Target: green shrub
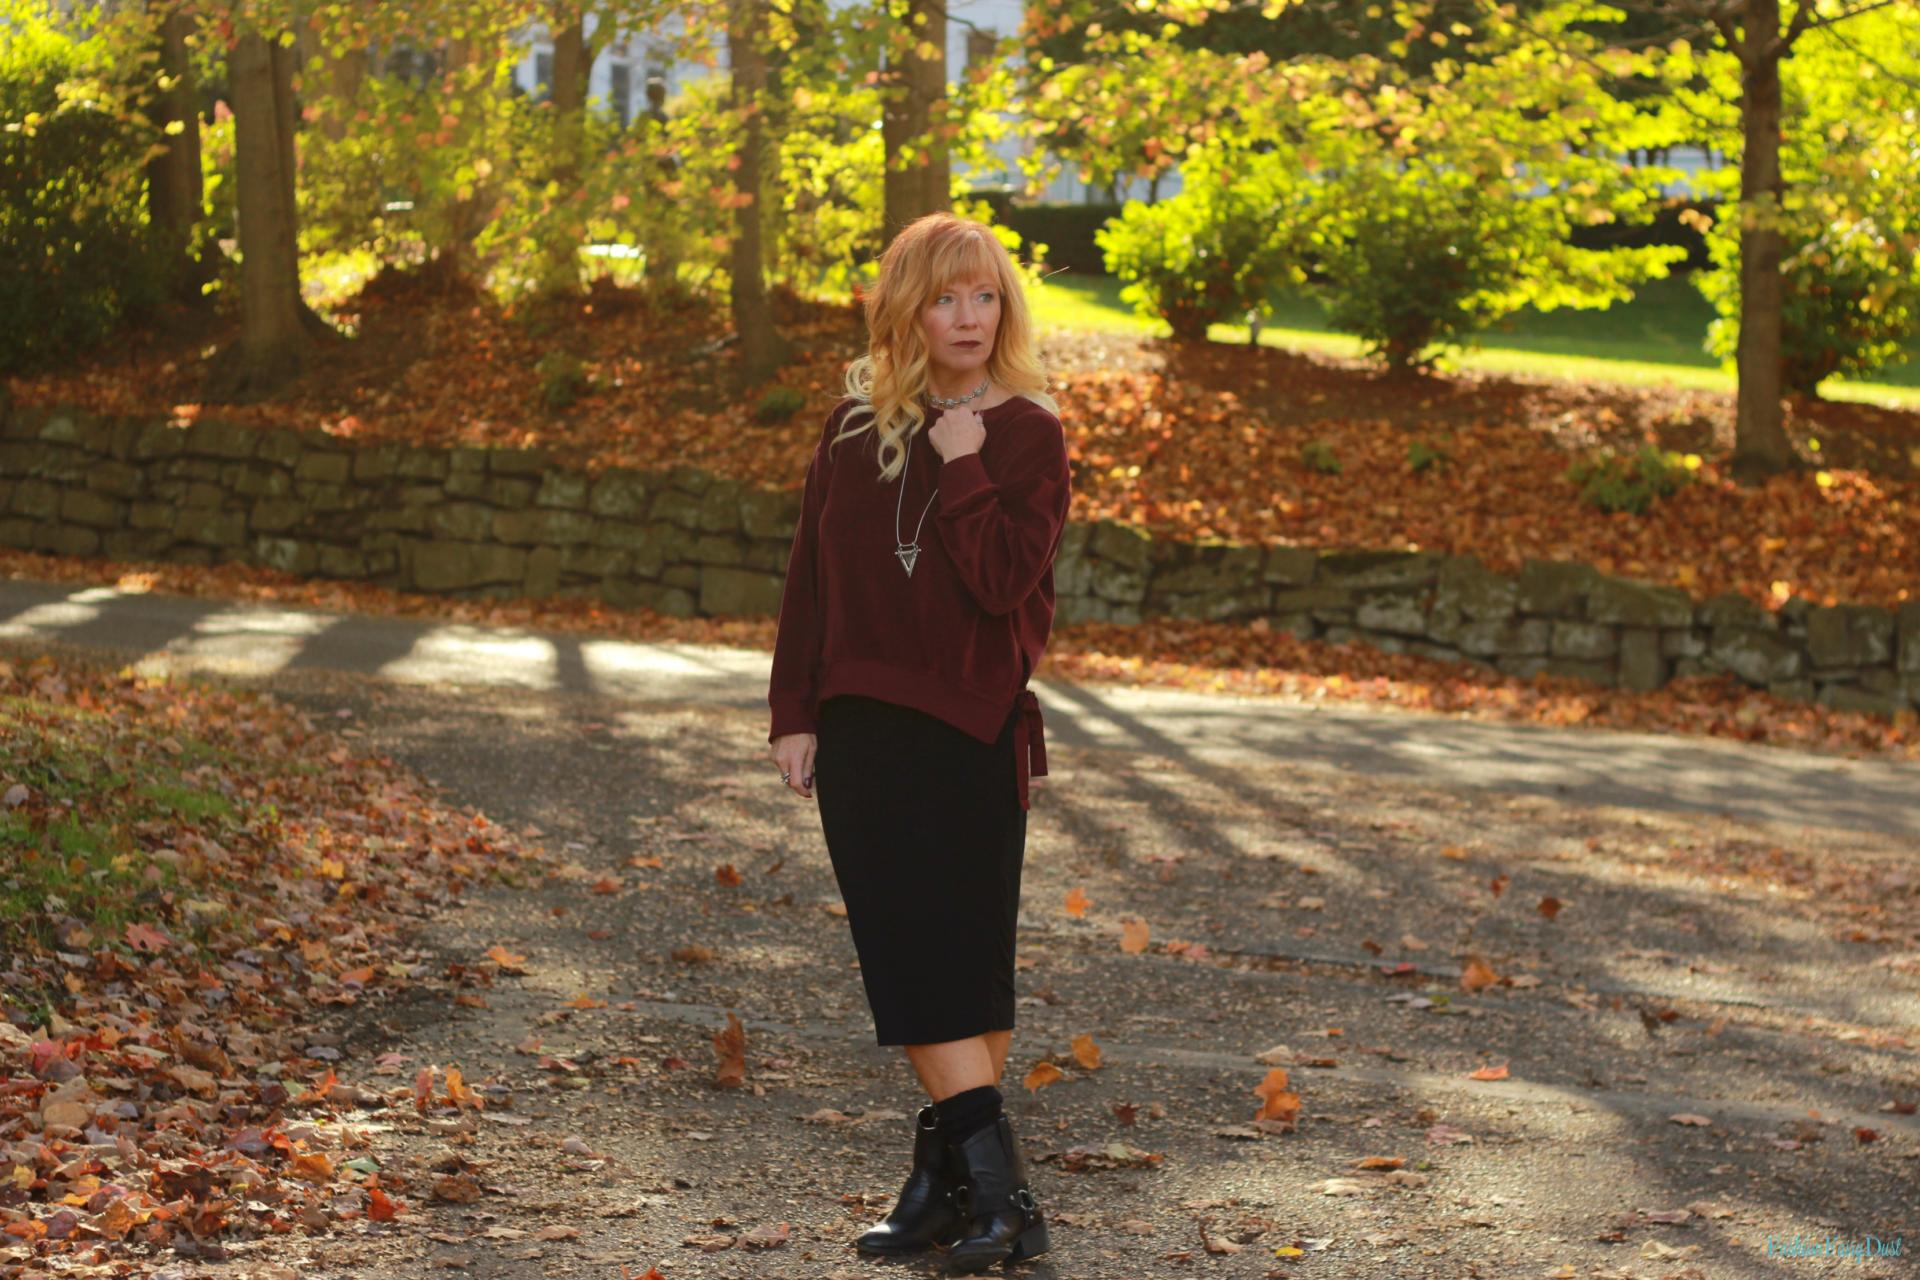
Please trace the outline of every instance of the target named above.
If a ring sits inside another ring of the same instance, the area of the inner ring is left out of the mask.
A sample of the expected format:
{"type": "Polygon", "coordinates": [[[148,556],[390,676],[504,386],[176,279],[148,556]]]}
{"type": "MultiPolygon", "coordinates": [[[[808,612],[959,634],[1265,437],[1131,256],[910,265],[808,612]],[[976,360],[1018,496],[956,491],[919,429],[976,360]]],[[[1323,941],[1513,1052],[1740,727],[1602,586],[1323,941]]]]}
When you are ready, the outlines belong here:
{"type": "MultiPolygon", "coordinates": [[[[1828,220],[1815,211],[1789,208],[1786,223],[1787,244],[1782,258],[1781,379],[1786,392],[1811,396],[1829,376],[1863,379],[1904,358],[1904,345],[1920,333],[1920,257],[1911,248],[1913,233],[1903,232],[1896,212],[1889,227],[1871,215],[1828,220]]],[[[1710,353],[1726,361],[1736,357],[1739,327],[1739,234],[1736,217],[1717,222],[1706,237],[1715,270],[1696,274],[1697,288],[1717,309],[1705,342],[1710,353]]]]}
{"type": "Polygon", "coordinates": [[[1203,341],[1212,323],[1241,321],[1264,312],[1279,285],[1305,281],[1292,241],[1292,175],[1277,155],[1229,154],[1215,146],[1190,149],[1183,164],[1185,187],[1178,195],[1154,204],[1130,203],[1096,235],[1108,271],[1127,282],[1119,295],[1142,315],[1165,320],[1179,340],[1203,341]]]}
{"type": "Polygon", "coordinates": [[[536,364],[536,372],[540,379],[540,393],[543,406],[550,411],[568,408],[595,385],[578,357],[564,350],[547,352],[536,364]]]}
{"type": "Polygon", "coordinates": [[[1314,439],[1302,445],[1300,455],[1303,464],[1310,470],[1324,474],[1338,474],[1343,470],[1343,465],[1330,445],[1322,439],[1314,439]]]}
{"type": "Polygon", "coordinates": [[[754,411],[757,421],[768,423],[788,420],[807,404],[805,394],[796,389],[782,386],[772,389],[761,397],[754,411]]]}
{"type": "Polygon", "coordinates": [[[1651,445],[1642,445],[1634,454],[1624,456],[1610,451],[1596,451],[1569,467],[1564,477],[1580,487],[1581,500],[1603,511],[1643,514],[1655,498],[1667,498],[1690,482],[1700,460],[1698,456],[1660,450],[1651,445]]]}
{"type": "Polygon", "coordinates": [[[144,202],[146,150],[156,134],[118,101],[107,63],[110,40],[99,29],[82,41],[41,0],[5,0],[0,10],[0,178],[0,351],[0,373],[40,370],[104,340],[128,322],[150,313],[168,294],[167,261],[156,248],[144,202]]]}
{"type": "Polygon", "coordinates": [[[1421,439],[1416,439],[1409,444],[1407,451],[1407,460],[1410,470],[1416,473],[1442,468],[1450,464],[1452,460],[1449,454],[1421,439]]]}

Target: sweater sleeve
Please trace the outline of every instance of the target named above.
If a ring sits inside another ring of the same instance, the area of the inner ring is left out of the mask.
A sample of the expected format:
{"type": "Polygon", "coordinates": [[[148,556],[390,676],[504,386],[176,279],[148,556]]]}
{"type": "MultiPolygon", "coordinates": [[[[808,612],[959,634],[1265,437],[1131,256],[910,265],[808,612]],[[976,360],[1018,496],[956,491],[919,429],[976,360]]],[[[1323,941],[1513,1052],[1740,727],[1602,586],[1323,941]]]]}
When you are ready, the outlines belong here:
{"type": "Polygon", "coordinates": [[[822,644],[824,617],[818,571],[819,524],[828,478],[827,439],[836,431],[838,415],[834,415],[816,448],[805,477],[801,513],[792,540],[779,611],[768,698],[771,711],[769,743],[786,734],[816,732],[816,708],[813,697],[815,672],[822,644]]]}
{"type": "Polygon", "coordinates": [[[946,461],[940,470],[937,518],[945,547],[980,608],[999,616],[1015,610],[1036,588],[1052,562],[1064,532],[1071,499],[1070,469],[1064,435],[1050,413],[1044,423],[1028,424],[1004,450],[996,449],[995,466],[990,473],[978,451],[946,461]]]}

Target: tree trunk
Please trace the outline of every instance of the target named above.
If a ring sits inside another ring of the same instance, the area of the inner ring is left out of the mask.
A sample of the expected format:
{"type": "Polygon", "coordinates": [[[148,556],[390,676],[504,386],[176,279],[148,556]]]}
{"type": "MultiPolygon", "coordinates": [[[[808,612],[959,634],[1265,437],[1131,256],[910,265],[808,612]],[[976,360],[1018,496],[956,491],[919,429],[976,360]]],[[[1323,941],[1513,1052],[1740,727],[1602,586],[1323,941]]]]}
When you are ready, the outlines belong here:
{"type": "Polygon", "coordinates": [[[731,74],[731,107],[746,113],[739,143],[735,185],[744,198],[734,211],[735,229],[730,255],[731,305],[734,325],[741,344],[735,375],[735,391],[759,385],[793,357],[792,345],[776,330],[767,295],[763,270],[762,215],[765,126],[757,97],[767,82],[767,63],[762,43],[766,28],[766,0],[730,0],[727,31],[731,74]]]}
{"type": "Polygon", "coordinates": [[[299,288],[289,140],[292,123],[279,117],[291,104],[290,84],[284,94],[276,78],[291,67],[291,59],[275,57],[277,41],[252,30],[239,35],[229,57],[234,101],[238,232],[241,253],[240,288],[241,335],[237,345],[228,349],[210,374],[210,399],[253,399],[273,392],[303,372],[310,345],[299,288]]]}
{"type": "Polygon", "coordinates": [[[925,214],[951,209],[949,148],[943,136],[930,139],[924,156],[903,163],[896,154],[903,143],[925,132],[946,95],[946,19],[944,5],[937,0],[910,0],[908,27],[913,36],[912,46],[896,70],[883,70],[883,84],[904,87],[904,97],[889,96],[883,113],[884,181],[883,249],[900,230],[925,214]],[[936,56],[923,59],[921,46],[929,46],[936,56]]]}
{"type": "Polygon", "coordinates": [[[339,111],[322,119],[321,129],[330,142],[338,143],[344,140],[351,126],[351,111],[367,73],[368,54],[365,45],[356,43],[345,49],[337,58],[329,51],[325,40],[316,40],[316,52],[323,61],[328,92],[341,103],[339,111]]]}
{"type": "Polygon", "coordinates": [[[1754,201],[1764,201],[1769,213],[1778,213],[1783,187],[1779,151],[1782,102],[1780,71],[1780,20],[1778,0],[1746,0],[1742,106],[1744,146],[1741,180],[1741,284],[1737,358],[1738,380],[1735,450],[1731,470],[1738,483],[1751,484],[1791,469],[1796,463],[1784,429],[1781,401],[1782,277],[1783,236],[1778,229],[1745,222],[1754,201]]]}
{"type": "Polygon", "coordinates": [[[165,151],[147,164],[149,213],[170,265],[175,298],[191,306],[205,301],[201,286],[212,276],[212,261],[194,254],[193,235],[202,210],[203,188],[196,93],[186,42],[195,25],[192,18],[172,7],[171,0],[149,0],[149,12],[159,14],[159,69],[177,79],[172,89],[155,93],[149,109],[152,120],[163,128],[177,120],[182,131],[165,136],[165,151]]]}
{"type": "Polygon", "coordinates": [[[549,9],[548,20],[554,46],[550,107],[554,114],[549,176],[558,186],[561,209],[544,235],[538,269],[538,292],[545,297],[572,296],[580,287],[580,256],[585,234],[585,220],[578,215],[578,187],[584,131],[584,114],[592,55],[585,36],[583,10],[579,4],[563,3],[549,9]]]}

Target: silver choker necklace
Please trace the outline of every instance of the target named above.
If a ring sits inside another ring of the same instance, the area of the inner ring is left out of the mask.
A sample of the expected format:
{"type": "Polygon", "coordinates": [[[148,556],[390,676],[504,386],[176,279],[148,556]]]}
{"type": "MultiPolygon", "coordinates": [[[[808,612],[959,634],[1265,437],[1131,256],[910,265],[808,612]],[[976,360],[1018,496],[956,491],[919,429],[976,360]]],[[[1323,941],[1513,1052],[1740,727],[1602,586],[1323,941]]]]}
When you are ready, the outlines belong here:
{"type": "Polygon", "coordinates": [[[990,375],[976,390],[967,395],[956,398],[950,399],[933,394],[929,387],[927,394],[930,403],[937,407],[945,409],[953,408],[979,397],[985,393],[991,384],[990,375]]]}

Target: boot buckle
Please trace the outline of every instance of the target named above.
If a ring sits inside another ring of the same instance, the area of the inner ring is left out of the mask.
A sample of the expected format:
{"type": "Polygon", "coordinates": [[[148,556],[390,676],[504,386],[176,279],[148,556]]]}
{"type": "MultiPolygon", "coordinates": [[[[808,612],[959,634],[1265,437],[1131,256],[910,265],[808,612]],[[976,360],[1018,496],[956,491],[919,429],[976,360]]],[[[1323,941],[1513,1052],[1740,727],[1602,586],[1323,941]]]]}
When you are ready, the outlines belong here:
{"type": "Polygon", "coordinates": [[[1021,1207],[1030,1216],[1037,1209],[1037,1202],[1029,1187],[1018,1187],[1011,1194],[1010,1198],[1011,1202],[1021,1207]]]}

